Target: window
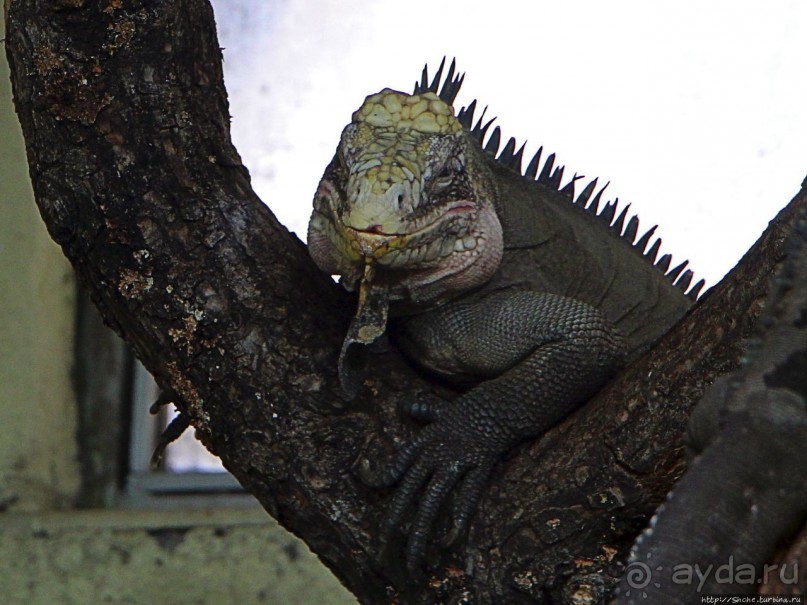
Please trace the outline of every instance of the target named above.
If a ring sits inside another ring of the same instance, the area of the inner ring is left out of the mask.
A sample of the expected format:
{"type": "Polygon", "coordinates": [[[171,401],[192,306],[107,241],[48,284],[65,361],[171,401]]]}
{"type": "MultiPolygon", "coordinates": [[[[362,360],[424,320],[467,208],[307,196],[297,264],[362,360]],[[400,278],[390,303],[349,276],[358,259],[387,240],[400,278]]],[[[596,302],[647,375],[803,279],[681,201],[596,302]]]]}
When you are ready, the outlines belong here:
{"type": "Polygon", "coordinates": [[[225,506],[259,506],[256,502],[223,467],[218,459],[207,451],[195,438],[192,427],[165,449],[162,463],[155,469],[151,469],[151,458],[163,430],[176,414],[173,405],[166,405],[154,416],[149,410],[160,394],[154,379],[135,358],[126,344],[102,322],[97,311],[86,295],[80,294],[77,305],[75,382],[79,407],[79,450],[82,484],[77,503],[79,507],[176,508],[209,508],[225,506]]]}
{"type": "Polygon", "coordinates": [[[195,438],[193,428],[189,428],[176,440],[167,446],[158,467],[152,468],[151,459],[163,431],[177,414],[173,404],[162,406],[156,414],[151,414],[149,410],[160,394],[159,389],[152,377],[138,361],[134,360],[131,383],[131,416],[128,455],[128,471],[123,491],[121,505],[134,507],[213,506],[248,506],[257,505],[253,497],[246,493],[237,481],[223,466],[220,460],[212,454],[195,438]]]}

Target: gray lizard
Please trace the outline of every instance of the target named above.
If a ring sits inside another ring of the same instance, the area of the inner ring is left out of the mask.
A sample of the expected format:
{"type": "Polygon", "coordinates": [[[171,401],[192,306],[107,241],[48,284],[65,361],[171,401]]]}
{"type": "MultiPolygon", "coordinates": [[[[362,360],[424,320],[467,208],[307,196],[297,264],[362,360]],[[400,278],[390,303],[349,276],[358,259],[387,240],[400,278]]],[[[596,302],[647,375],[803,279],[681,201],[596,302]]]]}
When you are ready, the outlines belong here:
{"type": "Polygon", "coordinates": [[[627,570],[621,581],[616,605],[687,605],[698,592],[713,595],[751,594],[775,577],[797,584],[799,567],[765,566],[777,548],[807,521],[807,465],[803,459],[807,443],[807,253],[807,212],[803,211],[788,241],[787,256],[769,292],[765,308],[740,369],[718,379],[694,409],[688,428],[688,445],[698,456],[656,512],[651,523],[634,545],[627,570]]]}
{"type": "Polygon", "coordinates": [[[462,82],[452,64],[441,88],[442,65],[430,84],[426,70],[412,95],[387,89],[366,98],[346,128],[316,192],[308,234],[310,255],[323,271],[341,276],[343,286],[359,293],[359,303],[339,360],[340,379],[349,394],[357,388],[355,353],[387,331],[403,353],[422,370],[465,388],[454,401],[410,401],[408,412],[428,424],[390,460],[376,466],[364,463],[361,478],[374,485],[399,484],[381,534],[384,543],[400,524],[414,498],[422,491],[409,535],[406,556],[410,572],[417,573],[432,525],[445,498],[454,491],[451,539],[464,531],[495,465],[513,445],[542,434],[595,394],[615,372],[645,351],[687,312],[704,282],[689,288],[693,273],[682,264],[669,271],[669,254],[656,261],[660,243],[652,228],[637,240],[638,218],[627,219],[627,206],[617,215],[617,201],[601,204],[602,191],[592,180],[575,199],[574,181],[561,188],[563,167],[554,168],[554,154],[548,157],[540,171],[541,150],[521,173],[522,151],[511,138],[499,153],[501,131],[496,127],[483,145],[492,121],[474,120],[475,102],[455,114],[452,104],[462,82]]]}

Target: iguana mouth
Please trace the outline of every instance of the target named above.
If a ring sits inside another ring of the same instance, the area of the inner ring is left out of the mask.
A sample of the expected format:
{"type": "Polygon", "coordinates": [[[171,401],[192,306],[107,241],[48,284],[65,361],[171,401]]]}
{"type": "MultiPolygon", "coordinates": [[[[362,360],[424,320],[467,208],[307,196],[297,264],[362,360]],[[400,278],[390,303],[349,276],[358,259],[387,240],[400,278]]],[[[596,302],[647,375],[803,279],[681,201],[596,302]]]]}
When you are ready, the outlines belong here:
{"type": "MultiPolygon", "coordinates": [[[[386,229],[382,223],[372,224],[366,227],[356,227],[343,220],[338,220],[347,232],[355,233],[363,236],[400,237],[416,237],[434,230],[442,224],[459,217],[467,217],[469,221],[473,220],[477,210],[477,205],[469,200],[463,199],[445,203],[429,205],[427,210],[418,209],[408,215],[397,219],[398,225],[398,230],[386,229]]],[[[339,212],[334,212],[335,216],[339,216],[339,212]]]]}
{"type": "Polygon", "coordinates": [[[468,200],[463,200],[431,208],[427,216],[401,222],[418,225],[416,229],[402,232],[384,231],[381,225],[373,225],[363,229],[357,229],[345,223],[341,223],[341,229],[345,238],[361,256],[374,259],[380,264],[394,267],[431,261],[447,256],[453,252],[461,252],[475,248],[477,239],[470,235],[477,206],[468,200]],[[428,222],[424,222],[423,218],[429,218],[428,222]]]}

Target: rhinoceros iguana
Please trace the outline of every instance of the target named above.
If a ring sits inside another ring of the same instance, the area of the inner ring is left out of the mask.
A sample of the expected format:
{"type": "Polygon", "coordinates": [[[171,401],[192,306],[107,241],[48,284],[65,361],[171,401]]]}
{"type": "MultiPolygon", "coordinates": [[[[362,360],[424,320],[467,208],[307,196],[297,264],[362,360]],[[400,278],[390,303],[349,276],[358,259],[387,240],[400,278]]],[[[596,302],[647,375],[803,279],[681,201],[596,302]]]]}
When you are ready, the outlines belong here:
{"type": "Polygon", "coordinates": [[[382,533],[386,537],[399,525],[412,501],[425,484],[410,531],[406,560],[411,571],[417,570],[433,520],[447,494],[455,489],[452,538],[465,528],[495,464],[517,443],[542,434],[593,395],[624,364],[640,355],[686,313],[704,283],[689,287],[693,274],[682,264],[671,270],[669,254],[656,261],[660,240],[652,242],[655,227],[637,239],[638,218],[627,219],[627,206],[617,215],[617,202],[602,203],[595,179],[575,198],[574,180],[561,188],[563,167],[554,168],[554,154],[540,168],[541,150],[521,172],[522,152],[511,138],[501,151],[499,127],[485,140],[492,121],[474,120],[475,102],[455,114],[452,104],[463,80],[452,64],[441,87],[442,66],[430,84],[426,70],[412,95],[387,89],[367,97],[343,132],[336,152],[318,186],[307,234],[311,257],[324,272],[340,275],[342,285],[359,293],[359,304],[340,356],[340,376],[347,392],[358,388],[352,361],[354,349],[372,342],[386,331],[410,360],[425,371],[468,388],[452,402],[420,401],[409,404],[411,414],[429,423],[391,459],[375,468],[365,463],[362,474],[369,483],[388,485],[400,482],[382,533]]]}

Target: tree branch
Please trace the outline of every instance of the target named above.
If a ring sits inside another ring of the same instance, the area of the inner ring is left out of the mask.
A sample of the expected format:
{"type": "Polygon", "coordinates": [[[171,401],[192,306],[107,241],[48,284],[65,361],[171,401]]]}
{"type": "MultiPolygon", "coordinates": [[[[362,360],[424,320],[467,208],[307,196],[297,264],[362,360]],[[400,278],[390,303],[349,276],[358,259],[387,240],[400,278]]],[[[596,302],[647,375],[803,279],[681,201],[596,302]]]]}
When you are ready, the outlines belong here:
{"type": "Polygon", "coordinates": [[[37,204],[53,238],[60,244],[109,325],[123,336],[163,388],[172,388],[205,443],[274,517],[303,539],[363,602],[458,602],[467,594],[477,602],[561,602],[562,594],[609,589],[622,570],[619,563],[636,532],[682,470],[680,438],[691,406],[715,376],[738,366],[742,340],[758,315],[772,268],[779,262],[795,208],[806,205],[803,190],[727,280],[704,297],[703,302],[652,352],[618,378],[581,411],[507,462],[483,502],[465,549],[447,554],[433,549],[434,574],[426,585],[414,585],[394,562],[379,562],[374,538],[388,495],[361,486],[349,469],[367,449],[387,448],[415,428],[398,419],[396,403],[430,386],[393,352],[374,357],[359,397],[340,413],[331,405],[339,399],[335,361],[353,308],[349,298],[313,266],[302,243],[285,229],[251,191],[248,174],[230,140],[228,108],[211,8],[202,0],[107,2],[14,0],[8,8],[7,45],[17,110],[23,127],[37,204]]]}
{"type": "Polygon", "coordinates": [[[807,213],[804,208],[786,247],[787,256],[770,287],[763,314],[756,327],[740,369],[723,376],[711,386],[694,410],[688,426],[688,446],[699,453],[664,503],[655,513],[654,520],[631,551],[630,571],[625,573],[619,587],[619,605],[636,605],[646,602],[685,605],[692,602],[694,588],[707,595],[741,595],[764,591],[768,594],[801,594],[796,561],[798,546],[785,558],[768,565],[777,548],[789,541],[807,519],[807,468],[801,459],[807,439],[807,234],[807,213]],[[684,580],[698,565],[697,582],[684,580]]]}

